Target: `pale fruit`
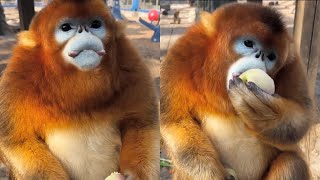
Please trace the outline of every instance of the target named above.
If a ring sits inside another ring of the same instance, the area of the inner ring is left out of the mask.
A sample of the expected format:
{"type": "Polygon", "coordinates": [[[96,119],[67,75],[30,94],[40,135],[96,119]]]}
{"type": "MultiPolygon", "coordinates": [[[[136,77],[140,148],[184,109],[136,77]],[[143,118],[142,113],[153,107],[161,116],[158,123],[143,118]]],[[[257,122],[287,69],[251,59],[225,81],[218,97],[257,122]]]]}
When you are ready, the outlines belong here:
{"type": "Polygon", "coordinates": [[[240,75],[239,77],[244,83],[251,82],[255,83],[257,86],[267,93],[272,94],[274,94],[275,90],[275,85],[273,80],[267,73],[260,69],[249,69],[240,75]]]}
{"type": "Polygon", "coordinates": [[[106,180],[124,180],[125,179],[123,175],[117,172],[112,172],[114,173],[110,173],[112,174],[105,179],[106,180]]]}
{"type": "Polygon", "coordinates": [[[234,180],[238,180],[236,173],[234,170],[234,169],[229,168],[225,168],[226,172],[230,175],[233,176],[234,180]]]}

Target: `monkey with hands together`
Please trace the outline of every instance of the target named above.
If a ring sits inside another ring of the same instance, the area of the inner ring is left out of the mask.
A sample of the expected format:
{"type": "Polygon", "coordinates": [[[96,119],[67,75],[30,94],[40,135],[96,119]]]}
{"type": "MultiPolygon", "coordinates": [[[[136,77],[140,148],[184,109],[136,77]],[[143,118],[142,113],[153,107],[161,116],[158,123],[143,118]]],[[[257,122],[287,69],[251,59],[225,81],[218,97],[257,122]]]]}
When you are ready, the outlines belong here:
{"type": "Polygon", "coordinates": [[[100,0],[53,0],[35,16],[30,26],[30,30],[19,34],[18,43],[0,82],[0,150],[11,170],[15,179],[27,180],[31,179],[43,180],[47,179],[58,180],[74,179],[79,180],[103,180],[113,172],[118,171],[127,179],[154,179],[159,177],[159,135],[158,110],[155,93],[151,77],[141,58],[125,36],[121,25],[115,21],[105,4],[100,0]]]}

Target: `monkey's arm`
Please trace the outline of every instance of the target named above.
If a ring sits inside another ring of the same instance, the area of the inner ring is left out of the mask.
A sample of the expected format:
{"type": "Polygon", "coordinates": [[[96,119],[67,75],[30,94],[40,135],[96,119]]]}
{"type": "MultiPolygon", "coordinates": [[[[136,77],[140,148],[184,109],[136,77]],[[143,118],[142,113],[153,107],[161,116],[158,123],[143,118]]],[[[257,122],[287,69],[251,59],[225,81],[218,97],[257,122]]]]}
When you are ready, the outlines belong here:
{"type": "Polygon", "coordinates": [[[44,180],[42,179],[54,180],[58,179],[65,180],[69,179],[68,175],[64,169],[61,164],[47,148],[47,146],[40,140],[34,136],[25,136],[27,132],[9,131],[7,126],[5,131],[3,128],[1,134],[7,133],[5,136],[1,136],[1,150],[6,158],[15,175],[15,178],[20,179],[25,179],[44,180]]]}
{"type": "Polygon", "coordinates": [[[161,117],[161,134],[164,141],[171,157],[174,163],[174,166],[178,171],[186,173],[183,175],[181,174],[179,178],[188,178],[192,177],[192,179],[217,179],[222,180],[226,178],[227,176],[223,166],[219,159],[218,152],[215,150],[213,145],[208,138],[201,129],[199,125],[189,116],[184,117],[174,114],[167,112],[162,112],[161,117]]]}
{"type": "Polygon", "coordinates": [[[300,61],[296,59],[294,61],[282,68],[275,78],[276,90],[276,95],[272,96],[264,92],[253,83],[246,85],[238,78],[230,82],[229,97],[235,109],[250,130],[256,133],[256,135],[264,141],[273,145],[287,145],[297,143],[302,138],[309,128],[312,116],[312,103],[309,96],[305,75],[300,61]]]}
{"type": "MultiPolygon", "coordinates": [[[[121,130],[122,146],[120,156],[120,171],[126,178],[131,179],[151,179],[157,179],[159,176],[160,149],[160,138],[158,118],[156,109],[149,115],[141,115],[135,114],[131,115],[122,121],[121,130]]],[[[151,107],[157,107],[156,105],[151,107]]]]}
{"type": "MultiPolygon", "coordinates": [[[[65,180],[70,179],[60,162],[54,156],[49,150],[42,140],[32,130],[33,123],[28,121],[21,115],[12,115],[16,113],[21,113],[22,109],[12,108],[8,108],[12,106],[8,99],[14,99],[16,97],[4,92],[5,86],[0,86],[0,94],[2,98],[0,101],[0,149],[11,169],[17,180],[27,180],[31,179],[36,180],[41,180],[45,179],[52,180],[58,179],[65,180]]],[[[20,103],[22,101],[16,101],[20,103]]]]}

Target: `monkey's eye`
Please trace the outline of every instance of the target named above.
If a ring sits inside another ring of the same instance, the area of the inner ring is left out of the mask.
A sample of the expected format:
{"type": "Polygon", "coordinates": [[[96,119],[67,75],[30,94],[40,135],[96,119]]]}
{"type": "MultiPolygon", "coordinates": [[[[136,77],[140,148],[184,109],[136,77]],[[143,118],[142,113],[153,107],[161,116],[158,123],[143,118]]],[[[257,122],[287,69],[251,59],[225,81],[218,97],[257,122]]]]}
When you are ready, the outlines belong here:
{"type": "Polygon", "coordinates": [[[91,24],[91,28],[97,29],[101,27],[102,26],[102,22],[98,20],[94,20],[91,24]]]}
{"type": "Polygon", "coordinates": [[[60,28],[61,30],[65,32],[66,32],[72,29],[71,25],[67,23],[63,24],[60,26],[60,28]]]}
{"type": "Polygon", "coordinates": [[[275,60],[276,58],[275,52],[274,54],[273,52],[266,57],[271,61],[275,60]]]}
{"type": "Polygon", "coordinates": [[[244,43],[245,46],[251,48],[253,48],[254,42],[250,40],[245,40],[244,43]]]}

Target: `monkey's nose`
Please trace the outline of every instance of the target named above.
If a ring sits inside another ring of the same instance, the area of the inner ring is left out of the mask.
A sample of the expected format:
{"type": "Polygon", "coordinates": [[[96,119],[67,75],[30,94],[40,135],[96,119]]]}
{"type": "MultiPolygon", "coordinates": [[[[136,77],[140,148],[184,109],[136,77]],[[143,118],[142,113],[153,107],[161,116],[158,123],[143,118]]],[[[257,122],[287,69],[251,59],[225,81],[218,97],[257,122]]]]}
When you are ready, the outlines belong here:
{"type": "Polygon", "coordinates": [[[83,31],[83,29],[81,25],[78,30],[78,33],[82,33],[83,31]]]}
{"type": "Polygon", "coordinates": [[[78,28],[78,33],[82,33],[84,29],[86,32],[89,32],[88,28],[84,25],[80,25],[79,30],[78,28]]]}
{"type": "Polygon", "coordinates": [[[260,58],[260,56],[262,53],[260,50],[255,56],[256,58],[260,58]]]}
{"type": "Polygon", "coordinates": [[[259,51],[255,56],[256,58],[260,58],[261,57],[262,62],[264,59],[264,53],[261,51],[259,51]]]}

